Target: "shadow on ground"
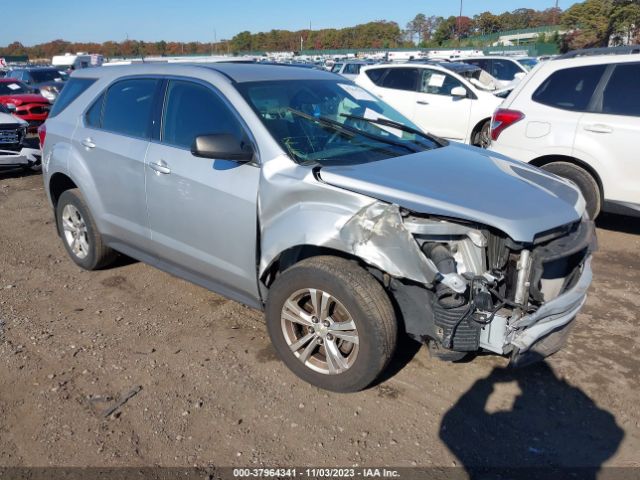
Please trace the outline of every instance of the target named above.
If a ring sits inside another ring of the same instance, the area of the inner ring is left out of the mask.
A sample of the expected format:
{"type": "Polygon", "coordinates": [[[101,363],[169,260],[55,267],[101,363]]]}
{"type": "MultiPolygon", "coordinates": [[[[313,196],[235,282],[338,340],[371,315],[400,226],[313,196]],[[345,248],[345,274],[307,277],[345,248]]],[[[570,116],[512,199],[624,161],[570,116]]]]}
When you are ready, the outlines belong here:
{"type": "Polygon", "coordinates": [[[624,437],[624,432],[617,424],[612,414],[600,408],[582,391],[557,376],[545,361],[520,369],[495,368],[489,376],[476,382],[443,417],[440,428],[440,438],[456,457],[472,479],[563,478],[595,479],[604,462],[613,456],[624,437]]]}
{"type": "Polygon", "coordinates": [[[597,227],[607,230],[640,235],[640,218],[636,217],[603,213],[597,218],[596,223],[597,227]]]}

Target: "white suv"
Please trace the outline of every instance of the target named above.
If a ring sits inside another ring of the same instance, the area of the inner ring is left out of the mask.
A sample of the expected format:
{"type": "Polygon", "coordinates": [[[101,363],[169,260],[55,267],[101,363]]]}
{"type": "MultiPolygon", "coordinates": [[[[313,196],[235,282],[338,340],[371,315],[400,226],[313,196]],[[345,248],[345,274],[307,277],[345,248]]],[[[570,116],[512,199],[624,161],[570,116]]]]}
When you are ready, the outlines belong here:
{"type": "Polygon", "coordinates": [[[370,91],[400,112],[425,131],[446,139],[467,143],[484,148],[488,147],[490,141],[489,134],[491,116],[496,108],[501,104],[506,94],[497,80],[479,68],[474,66],[457,63],[409,63],[380,65],[363,68],[356,80],[357,84],[370,91]]]}
{"type": "Polygon", "coordinates": [[[493,116],[491,150],[534,165],[571,180],[580,188],[587,202],[589,215],[594,219],[601,210],[627,214],[640,215],[640,163],[638,159],[637,143],[640,133],[640,57],[638,47],[621,47],[610,49],[597,49],[573,52],[538,66],[509,96],[493,116]]]}

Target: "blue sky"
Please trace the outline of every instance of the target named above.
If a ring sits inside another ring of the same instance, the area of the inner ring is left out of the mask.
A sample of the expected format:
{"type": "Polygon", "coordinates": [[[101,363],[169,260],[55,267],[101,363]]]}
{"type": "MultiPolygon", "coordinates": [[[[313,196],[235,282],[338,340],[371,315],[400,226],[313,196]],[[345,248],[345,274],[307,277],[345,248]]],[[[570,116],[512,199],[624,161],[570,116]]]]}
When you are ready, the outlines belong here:
{"type": "MultiPolygon", "coordinates": [[[[458,14],[459,4],[457,0],[442,1],[422,0],[226,0],[29,0],[28,7],[36,21],[3,21],[0,30],[0,46],[16,40],[28,46],[60,38],[71,41],[90,41],[123,40],[127,37],[146,41],[169,40],[184,41],[193,40],[207,42],[213,39],[215,30],[218,39],[229,38],[243,30],[255,32],[276,29],[297,29],[308,28],[310,20],[313,29],[332,27],[338,28],[380,19],[398,22],[402,27],[417,13],[446,16],[458,14]]],[[[464,14],[469,16],[488,10],[497,13],[521,7],[540,9],[552,7],[555,0],[463,0],[464,14]]],[[[560,8],[567,8],[576,1],[560,0],[560,8]]]]}

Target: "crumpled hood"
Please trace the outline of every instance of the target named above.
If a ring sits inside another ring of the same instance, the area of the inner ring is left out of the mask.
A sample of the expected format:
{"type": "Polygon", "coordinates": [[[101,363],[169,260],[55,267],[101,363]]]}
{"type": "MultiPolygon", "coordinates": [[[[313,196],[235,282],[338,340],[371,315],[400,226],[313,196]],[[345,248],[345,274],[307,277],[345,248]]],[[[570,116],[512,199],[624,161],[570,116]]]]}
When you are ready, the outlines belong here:
{"type": "Polygon", "coordinates": [[[578,189],[568,182],[524,163],[512,160],[502,155],[459,144],[453,143],[446,147],[395,158],[355,165],[322,167],[319,174],[322,180],[329,184],[398,205],[414,212],[464,219],[491,226],[502,231],[518,242],[532,242],[537,234],[580,220],[584,210],[584,200],[578,189]]]}

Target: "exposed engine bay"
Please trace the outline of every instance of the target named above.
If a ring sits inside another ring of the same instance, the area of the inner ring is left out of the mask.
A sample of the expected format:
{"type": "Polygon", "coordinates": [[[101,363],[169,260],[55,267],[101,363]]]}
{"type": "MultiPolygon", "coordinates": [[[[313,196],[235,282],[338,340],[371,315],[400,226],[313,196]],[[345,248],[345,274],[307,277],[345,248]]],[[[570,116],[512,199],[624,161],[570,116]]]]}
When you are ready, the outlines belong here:
{"type": "Polygon", "coordinates": [[[587,219],[538,235],[532,244],[516,243],[500,231],[468,222],[415,215],[396,206],[377,203],[361,211],[343,228],[343,239],[353,247],[353,253],[379,266],[388,274],[383,280],[394,295],[403,313],[407,333],[414,338],[429,344],[433,353],[443,359],[456,360],[471,352],[484,350],[511,356],[515,364],[526,364],[533,355],[548,356],[563,347],[572,320],[584,302],[591,279],[590,257],[596,246],[594,224],[587,219]]]}

